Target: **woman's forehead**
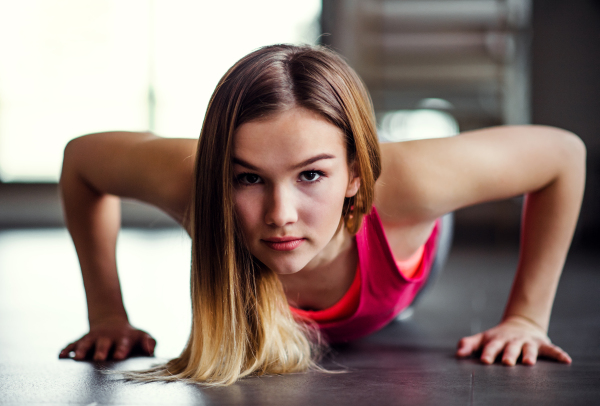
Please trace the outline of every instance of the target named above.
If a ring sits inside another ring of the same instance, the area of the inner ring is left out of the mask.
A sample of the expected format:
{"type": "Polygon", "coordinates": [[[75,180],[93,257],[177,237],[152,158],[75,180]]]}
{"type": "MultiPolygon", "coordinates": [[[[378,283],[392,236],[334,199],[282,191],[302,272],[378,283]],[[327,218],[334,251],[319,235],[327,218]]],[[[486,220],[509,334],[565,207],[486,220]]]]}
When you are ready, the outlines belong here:
{"type": "Polygon", "coordinates": [[[345,136],[343,131],[319,114],[307,109],[297,107],[270,116],[264,119],[251,121],[240,126],[234,134],[233,145],[234,156],[244,160],[255,156],[281,153],[281,154],[303,156],[315,153],[345,154],[346,148],[345,136]]]}

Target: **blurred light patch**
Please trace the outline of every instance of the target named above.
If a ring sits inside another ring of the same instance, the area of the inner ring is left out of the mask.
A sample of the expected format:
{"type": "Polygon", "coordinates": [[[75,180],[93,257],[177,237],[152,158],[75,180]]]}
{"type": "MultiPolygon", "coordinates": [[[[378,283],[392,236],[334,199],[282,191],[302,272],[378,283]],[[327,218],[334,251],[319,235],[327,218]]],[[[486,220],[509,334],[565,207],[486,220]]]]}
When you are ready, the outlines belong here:
{"type": "MultiPolygon", "coordinates": [[[[378,133],[380,141],[385,142],[393,142],[446,137],[455,135],[459,133],[458,123],[451,114],[443,111],[424,108],[425,109],[407,110],[400,110],[386,113],[382,116],[378,133]]],[[[427,99],[429,104],[440,108],[445,101],[441,99],[427,99]]]]}
{"type": "Polygon", "coordinates": [[[318,21],[321,5],[320,0],[289,0],[285,2],[272,0],[201,2],[190,0],[102,0],[29,0],[25,2],[0,2],[0,180],[5,181],[58,181],[64,146],[71,138],[88,133],[113,130],[145,131],[149,129],[168,137],[198,137],[207,104],[217,81],[235,61],[258,47],[274,43],[316,43],[319,33],[318,21]]]}

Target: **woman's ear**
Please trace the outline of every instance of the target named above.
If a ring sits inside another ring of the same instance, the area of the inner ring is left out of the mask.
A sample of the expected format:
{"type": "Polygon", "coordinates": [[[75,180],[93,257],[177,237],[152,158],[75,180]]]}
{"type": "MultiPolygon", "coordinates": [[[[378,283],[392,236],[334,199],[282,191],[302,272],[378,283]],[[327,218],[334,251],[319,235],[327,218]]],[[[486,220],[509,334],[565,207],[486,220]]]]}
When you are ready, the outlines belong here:
{"type": "Polygon", "coordinates": [[[350,173],[348,186],[346,192],[345,197],[352,197],[356,195],[359,189],[360,185],[360,178],[357,174],[357,172],[355,168],[355,163],[353,163],[350,167],[350,173]]]}

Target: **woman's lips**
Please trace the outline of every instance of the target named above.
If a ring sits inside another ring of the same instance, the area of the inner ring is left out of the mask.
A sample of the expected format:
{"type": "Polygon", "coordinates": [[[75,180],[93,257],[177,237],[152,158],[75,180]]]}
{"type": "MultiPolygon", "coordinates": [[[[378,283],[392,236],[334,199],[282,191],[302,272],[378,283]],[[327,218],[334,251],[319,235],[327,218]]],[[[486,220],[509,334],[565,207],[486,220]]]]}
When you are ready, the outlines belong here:
{"type": "Polygon", "coordinates": [[[262,240],[268,247],[274,250],[279,251],[290,251],[295,249],[303,243],[305,239],[303,238],[290,237],[288,238],[274,238],[266,240],[262,240]]]}

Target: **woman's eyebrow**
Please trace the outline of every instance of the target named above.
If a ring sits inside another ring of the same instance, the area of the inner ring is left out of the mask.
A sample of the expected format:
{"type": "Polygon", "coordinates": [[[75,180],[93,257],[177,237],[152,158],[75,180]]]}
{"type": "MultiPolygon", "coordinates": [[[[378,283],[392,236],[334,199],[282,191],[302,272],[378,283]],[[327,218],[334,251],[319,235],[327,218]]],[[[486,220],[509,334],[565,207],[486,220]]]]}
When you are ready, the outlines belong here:
{"type": "Polygon", "coordinates": [[[335,157],[334,155],[323,153],[303,161],[291,167],[293,168],[290,169],[298,169],[311,164],[317,161],[325,159],[334,159],[335,157]]]}
{"type": "Polygon", "coordinates": [[[240,165],[252,170],[258,171],[259,169],[259,168],[241,159],[233,157],[232,160],[233,163],[236,164],[240,165]]]}
{"type": "MultiPolygon", "coordinates": [[[[291,169],[298,169],[311,164],[320,160],[327,159],[333,159],[337,158],[334,155],[323,153],[310,158],[292,166],[291,169]]],[[[240,165],[252,170],[258,171],[261,169],[239,158],[233,157],[232,159],[232,163],[240,165]]]]}

